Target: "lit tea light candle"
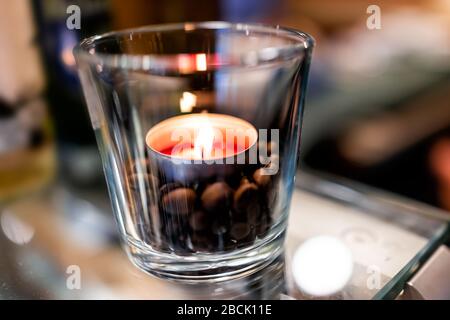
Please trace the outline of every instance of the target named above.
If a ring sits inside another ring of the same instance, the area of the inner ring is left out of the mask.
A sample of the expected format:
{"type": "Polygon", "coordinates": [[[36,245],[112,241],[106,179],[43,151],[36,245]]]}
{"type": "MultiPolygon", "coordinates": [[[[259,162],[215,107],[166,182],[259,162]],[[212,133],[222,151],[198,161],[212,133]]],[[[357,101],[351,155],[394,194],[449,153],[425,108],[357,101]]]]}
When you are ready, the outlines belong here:
{"type": "MultiPolygon", "coordinates": [[[[245,152],[255,145],[258,137],[256,128],[248,122],[242,119],[228,115],[204,113],[198,113],[173,117],[163,121],[156,125],[147,133],[146,142],[151,151],[164,157],[169,157],[174,160],[219,160],[236,156],[245,152]]],[[[225,162],[215,161],[219,163],[225,162]]]]}
{"type": "MultiPolygon", "coordinates": [[[[152,213],[161,224],[160,229],[153,232],[166,240],[161,245],[185,252],[208,252],[232,250],[243,247],[268,233],[273,222],[271,214],[275,207],[277,178],[263,175],[262,171],[264,164],[258,163],[258,153],[261,146],[257,129],[248,121],[229,115],[202,112],[186,114],[172,117],[158,123],[149,130],[145,138],[148,154],[145,164],[150,175],[144,175],[139,184],[147,186],[146,192],[155,198],[150,200],[159,204],[152,213]],[[178,236],[182,230],[187,237],[178,236]]],[[[196,105],[192,94],[184,93],[179,106],[196,105]]]]}

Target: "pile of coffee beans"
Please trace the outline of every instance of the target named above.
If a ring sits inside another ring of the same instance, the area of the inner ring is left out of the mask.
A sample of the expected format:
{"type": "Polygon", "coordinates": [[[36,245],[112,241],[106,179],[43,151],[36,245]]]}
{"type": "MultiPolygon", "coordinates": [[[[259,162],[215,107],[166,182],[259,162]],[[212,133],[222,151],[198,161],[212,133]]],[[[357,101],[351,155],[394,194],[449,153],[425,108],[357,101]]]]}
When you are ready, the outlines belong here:
{"type": "MultiPolygon", "coordinates": [[[[221,176],[220,172],[204,181],[168,181],[165,177],[164,172],[151,172],[147,161],[142,160],[140,170],[136,170],[136,164],[132,165],[129,174],[129,186],[137,203],[142,203],[142,194],[148,197],[146,203],[157,202],[151,205],[150,210],[146,210],[150,215],[149,219],[139,219],[143,221],[150,221],[143,229],[146,234],[145,238],[149,244],[161,251],[174,252],[178,254],[189,254],[195,252],[218,252],[232,250],[250,245],[258,238],[264,237],[272,223],[272,215],[277,197],[278,175],[264,175],[263,170],[263,165],[245,165],[237,166],[235,172],[221,176]],[[138,171],[143,172],[142,168],[148,171],[139,179],[138,171]],[[144,184],[146,192],[141,192],[144,184]]],[[[270,153],[270,147],[274,143],[269,143],[266,147],[272,160],[279,155],[270,153]]],[[[136,215],[144,214],[138,207],[136,215]]]]}

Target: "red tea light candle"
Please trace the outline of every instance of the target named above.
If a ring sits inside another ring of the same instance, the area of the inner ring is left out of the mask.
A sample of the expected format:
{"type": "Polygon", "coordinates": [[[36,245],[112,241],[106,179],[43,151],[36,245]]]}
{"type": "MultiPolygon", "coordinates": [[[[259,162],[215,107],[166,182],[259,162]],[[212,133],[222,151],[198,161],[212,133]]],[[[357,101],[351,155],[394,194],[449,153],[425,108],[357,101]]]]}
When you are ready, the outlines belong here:
{"type": "Polygon", "coordinates": [[[159,163],[159,167],[164,166],[164,174],[176,178],[184,178],[189,174],[185,171],[190,169],[189,177],[197,175],[202,176],[211,173],[211,170],[205,169],[202,165],[197,172],[192,166],[176,166],[182,163],[187,164],[210,164],[214,167],[230,164],[242,164],[245,154],[251,147],[256,145],[258,137],[256,128],[245,120],[229,115],[205,113],[190,114],[172,117],[159,123],[149,130],[146,137],[146,143],[150,151],[150,158],[162,162],[169,161],[173,164],[159,163]],[[238,160],[240,154],[242,158],[238,160]]]}
{"type": "Polygon", "coordinates": [[[169,157],[173,159],[194,160],[218,160],[236,156],[246,151],[257,143],[257,131],[253,125],[242,119],[233,116],[218,114],[200,113],[178,116],[162,121],[151,129],[146,136],[146,143],[151,150],[163,156],[169,157]]]}

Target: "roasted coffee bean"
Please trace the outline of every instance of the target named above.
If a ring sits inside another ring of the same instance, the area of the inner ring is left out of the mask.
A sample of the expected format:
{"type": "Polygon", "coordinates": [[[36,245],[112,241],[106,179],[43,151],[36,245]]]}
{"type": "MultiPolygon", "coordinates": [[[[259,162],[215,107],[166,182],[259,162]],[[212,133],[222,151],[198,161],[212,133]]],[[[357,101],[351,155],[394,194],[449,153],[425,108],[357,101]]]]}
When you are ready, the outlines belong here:
{"type": "Polygon", "coordinates": [[[172,214],[176,214],[185,215],[192,211],[194,207],[196,197],[196,193],[192,189],[188,188],[178,188],[168,192],[168,193],[162,196],[162,205],[164,210],[172,214]]]}
{"type": "Polygon", "coordinates": [[[198,210],[192,213],[189,218],[189,223],[193,231],[199,231],[207,229],[210,224],[209,221],[210,220],[208,216],[204,211],[198,210]]]}
{"type": "Polygon", "coordinates": [[[232,225],[230,232],[231,237],[236,240],[242,240],[246,238],[250,233],[251,230],[249,224],[245,223],[236,223],[232,225]]]}
{"type": "Polygon", "coordinates": [[[250,181],[245,175],[240,181],[240,185],[246,184],[250,183],[250,181]]]}
{"type": "Polygon", "coordinates": [[[258,188],[256,184],[252,183],[243,183],[238,189],[235,193],[234,198],[234,208],[238,214],[238,216],[242,218],[244,216],[250,221],[257,219],[260,213],[260,203],[258,188]]]}
{"type": "Polygon", "coordinates": [[[267,190],[270,186],[272,182],[272,175],[270,175],[266,174],[263,168],[259,168],[261,169],[256,170],[253,175],[253,180],[255,181],[259,188],[260,188],[263,190],[267,190]]]}
{"type": "Polygon", "coordinates": [[[248,183],[240,186],[236,192],[234,198],[234,205],[233,220],[236,221],[247,222],[253,225],[257,221],[260,215],[262,210],[260,193],[256,184],[252,183],[248,183]]]}
{"type": "Polygon", "coordinates": [[[164,195],[173,190],[178,188],[182,188],[184,186],[180,183],[176,182],[170,182],[172,183],[167,183],[163,185],[160,187],[160,191],[161,195],[164,195]]]}
{"type": "Polygon", "coordinates": [[[201,202],[204,209],[210,212],[214,212],[218,211],[220,212],[224,212],[228,211],[233,198],[233,190],[224,182],[217,182],[208,186],[204,191],[201,196],[201,202]]]}

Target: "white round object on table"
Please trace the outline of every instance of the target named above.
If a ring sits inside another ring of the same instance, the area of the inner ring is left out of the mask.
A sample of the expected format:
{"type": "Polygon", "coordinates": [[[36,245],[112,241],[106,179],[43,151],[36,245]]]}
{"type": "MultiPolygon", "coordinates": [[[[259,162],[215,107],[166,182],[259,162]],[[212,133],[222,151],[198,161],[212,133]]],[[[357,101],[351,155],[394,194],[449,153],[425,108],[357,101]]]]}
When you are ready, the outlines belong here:
{"type": "Polygon", "coordinates": [[[294,255],[292,265],[292,270],[294,279],[299,289],[307,294],[315,296],[328,296],[336,293],[343,289],[350,279],[353,271],[353,260],[351,251],[342,241],[335,237],[329,236],[317,236],[306,241],[297,249],[294,255]]]}

